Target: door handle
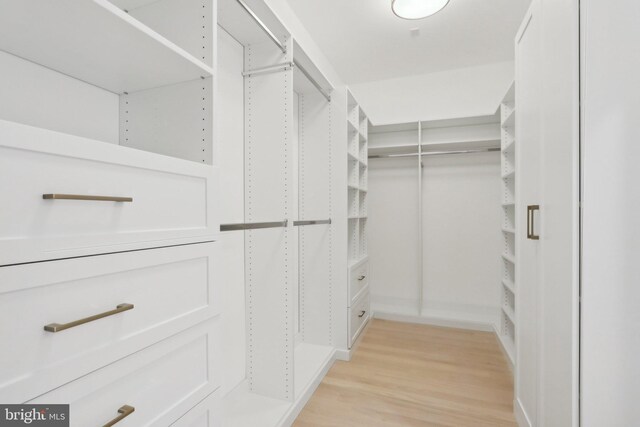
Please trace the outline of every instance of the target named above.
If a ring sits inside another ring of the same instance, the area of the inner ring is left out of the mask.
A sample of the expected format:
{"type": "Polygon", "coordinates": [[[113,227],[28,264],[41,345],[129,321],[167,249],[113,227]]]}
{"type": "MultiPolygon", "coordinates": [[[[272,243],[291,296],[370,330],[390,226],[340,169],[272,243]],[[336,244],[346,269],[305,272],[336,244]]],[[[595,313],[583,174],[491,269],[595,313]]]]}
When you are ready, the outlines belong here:
{"type": "Polygon", "coordinates": [[[535,233],[535,212],[540,210],[540,205],[528,205],[527,208],[527,238],[531,240],[539,240],[540,236],[535,233]]]}
{"type": "Polygon", "coordinates": [[[363,312],[362,310],[358,316],[360,318],[362,318],[366,313],[367,312],[363,310],[363,312]]]}
{"type": "Polygon", "coordinates": [[[362,275],[358,277],[358,281],[361,281],[365,279],[367,277],[364,275],[362,275]]]}

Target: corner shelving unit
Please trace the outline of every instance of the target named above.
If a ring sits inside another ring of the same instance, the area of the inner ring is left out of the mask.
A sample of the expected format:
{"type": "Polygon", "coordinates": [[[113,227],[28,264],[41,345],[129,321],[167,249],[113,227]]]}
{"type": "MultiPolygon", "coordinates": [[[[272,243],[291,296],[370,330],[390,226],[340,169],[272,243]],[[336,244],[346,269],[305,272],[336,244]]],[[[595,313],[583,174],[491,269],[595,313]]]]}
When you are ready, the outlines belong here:
{"type": "Polygon", "coordinates": [[[348,115],[347,120],[348,126],[348,187],[348,264],[351,266],[360,262],[367,257],[367,219],[368,157],[368,135],[369,121],[364,112],[350,92],[348,92],[348,115]]]}
{"type": "Polygon", "coordinates": [[[501,162],[502,190],[502,235],[504,243],[503,251],[501,255],[502,270],[500,323],[498,333],[501,342],[512,364],[515,364],[516,318],[516,299],[517,285],[515,281],[516,258],[515,245],[515,207],[516,189],[515,185],[516,179],[515,156],[516,145],[515,136],[515,83],[513,83],[507,92],[500,106],[501,122],[501,162]]]}

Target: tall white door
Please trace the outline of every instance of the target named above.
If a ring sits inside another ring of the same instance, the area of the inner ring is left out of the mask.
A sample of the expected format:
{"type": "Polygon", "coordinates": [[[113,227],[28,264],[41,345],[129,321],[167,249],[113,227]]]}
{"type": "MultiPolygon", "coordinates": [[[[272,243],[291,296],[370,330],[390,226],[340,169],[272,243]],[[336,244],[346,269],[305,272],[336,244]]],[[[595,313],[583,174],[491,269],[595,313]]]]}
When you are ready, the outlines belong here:
{"type": "Polygon", "coordinates": [[[516,129],[517,161],[516,222],[518,233],[516,244],[517,329],[516,334],[516,413],[521,425],[535,427],[574,427],[578,425],[577,361],[578,347],[578,266],[579,124],[579,57],[578,0],[534,0],[516,39],[516,129]]]}
{"type": "Polygon", "coordinates": [[[540,255],[540,241],[534,238],[540,234],[540,211],[533,211],[528,207],[540,205],[541,189],[541,99],[542,95],[541,62],[541,32],[540,1],[534,0],[518,34],[516,40],[516,142],[517,146],[516,207],[516,226],[520,233],[516,237],[516,284],[517,288],[516,311],[517,320],[516,341],[516,365],[515,402],[519,416],[526,419],[525,423],[531,426],[538,426],[539,338],[538,334],[539,320],[540,255]]]}

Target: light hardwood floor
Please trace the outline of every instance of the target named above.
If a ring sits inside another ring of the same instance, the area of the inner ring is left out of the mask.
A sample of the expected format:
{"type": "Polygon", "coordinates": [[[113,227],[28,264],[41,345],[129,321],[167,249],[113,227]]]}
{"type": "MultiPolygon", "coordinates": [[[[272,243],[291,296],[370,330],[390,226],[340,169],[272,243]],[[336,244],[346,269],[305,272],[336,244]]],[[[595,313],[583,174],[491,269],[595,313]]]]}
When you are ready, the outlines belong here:
{"type": "Polygon", "coordinates": [[[424,426],[478,427],[483,426],[517,426],[512,411],[513,393],[512,376],[495,336],[491,333],[394,322],[374,319],[350,362],[336,362],[294,424],[295,427],[424,426]]]}

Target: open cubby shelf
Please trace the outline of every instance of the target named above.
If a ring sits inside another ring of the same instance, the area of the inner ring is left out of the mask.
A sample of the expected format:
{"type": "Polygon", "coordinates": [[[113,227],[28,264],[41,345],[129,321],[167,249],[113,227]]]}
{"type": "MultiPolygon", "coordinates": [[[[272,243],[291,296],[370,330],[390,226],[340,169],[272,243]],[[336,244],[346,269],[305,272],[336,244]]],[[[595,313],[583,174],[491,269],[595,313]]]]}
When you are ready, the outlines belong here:
{"type": "Polygon", "coordinates": [[[353,96],[348,92],[347,121],[348,135],[348,181],[347,185],[348,189],[348,242],[349,266],[355,263],[367,256],[367,239],[368,235],[367,216],[368,159],[368,135],[369,120],[353,96]]]}
{"type": "Polygon", "coordinates": [[[4,102],[18,105],[12,112],[3,111],[1,119],[95,141],[110,143],[200,163],[213,164],[214,76],[216,2],[211,0],[193,1],[172,0],[154,1],[115,0],[59,0],[55,1],[23,0],[6,3],[0,17],[0,62],[7,79],[15,80],[16,88],[31,83],[39,89],[32,91],[13,91],[3,94],[4,102]],[[42,114],[47,109],[53,110],[51,114],[42,114]]]}
{"type": "Polygon", "coordinates": [[[134,92],[213,76],[213,69],[209,66],[108,0],[78,1],[71,0],[43,1],[24,0],[11,5],[11,13],[0,13],[0,50],[4,51],[114,93],[134,92]]]}

